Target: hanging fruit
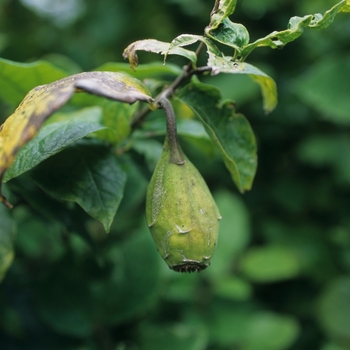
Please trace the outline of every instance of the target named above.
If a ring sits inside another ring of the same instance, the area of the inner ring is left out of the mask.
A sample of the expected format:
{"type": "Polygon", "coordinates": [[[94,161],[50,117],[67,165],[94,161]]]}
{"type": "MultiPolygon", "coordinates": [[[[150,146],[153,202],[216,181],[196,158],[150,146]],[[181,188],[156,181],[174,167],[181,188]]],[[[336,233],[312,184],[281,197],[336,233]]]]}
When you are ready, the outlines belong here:
{"type": "Polygon", "coordinates": [[[146,203],[146,212],[147,222],[158,250],[163,258],[171,269],[181,272],[198,272],[210,265],[210,261],[215,249],[218,237],[220,214],[215,202],[204,180],[198,171],[183,152],[179,144],[176,130],[175,115],[171,105],[167,99],[162,99],[161,104],[166,113],[167,121],[167,132],[162,153],[151,180],[148,189],[146,203]]]}

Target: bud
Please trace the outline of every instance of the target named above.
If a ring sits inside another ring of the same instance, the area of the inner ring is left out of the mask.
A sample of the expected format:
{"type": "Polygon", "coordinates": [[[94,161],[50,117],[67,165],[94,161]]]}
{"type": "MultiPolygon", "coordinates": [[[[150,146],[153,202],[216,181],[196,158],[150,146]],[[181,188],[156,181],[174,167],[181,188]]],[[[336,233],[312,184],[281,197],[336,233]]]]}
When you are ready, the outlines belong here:
{"type": "Polygon", "coordinates": [[[198,272],[210,265],[210,261],[217,243],[220,215],[218,208],[204,180],[198,171],[183,153],[177,142],[175,153],[171,145],[172,141],[167,135],[162,154],[153,175],[148,188],[146,204],[146,212],[147,222],[158,250],[163,258],[171,269],[181,272],[198,272]]]}

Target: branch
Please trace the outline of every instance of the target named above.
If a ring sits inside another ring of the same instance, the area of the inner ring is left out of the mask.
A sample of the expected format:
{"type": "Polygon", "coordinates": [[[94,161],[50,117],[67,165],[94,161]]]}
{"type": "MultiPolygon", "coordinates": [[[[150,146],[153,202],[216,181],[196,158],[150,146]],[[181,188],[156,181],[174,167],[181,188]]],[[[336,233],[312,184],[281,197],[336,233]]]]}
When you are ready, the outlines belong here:
{"type": "MultiPolygon", "coordinates": [[[[155,98],[155,102],[152,104],[157,108],[161,107],[159,102],[163,97],[168,99],[172,97],[175,93],[176,89],[180,87],[183,83],[190,79],[193,75],[197,75],[206,72],[211,72],[212,68],[208,66],[204,66],[193,69],[191,64],[184,66],[182,74],[175,79],[172,83],[155,98]]],[[[143,120],[152,110],[148,107],[147,107],[135,114],[134,118],[131,122],[131,127],[133,128],[143,120]]]]}

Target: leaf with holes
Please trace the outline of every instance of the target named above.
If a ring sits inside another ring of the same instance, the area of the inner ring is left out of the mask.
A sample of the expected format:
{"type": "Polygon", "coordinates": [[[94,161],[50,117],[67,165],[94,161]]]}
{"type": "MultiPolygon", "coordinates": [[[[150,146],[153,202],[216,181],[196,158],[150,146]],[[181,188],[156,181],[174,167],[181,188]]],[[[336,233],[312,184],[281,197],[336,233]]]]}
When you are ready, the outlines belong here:
{"type": "Polygon", "coordinates": [[[212,73],[213,75],[221,73],[240,74],[245,74],[247,75],[260,86],[263,98],[263,104],[265,112],[268,113],[272,111],[276,107],[277,103],[277,87],[275,81],[261,70],[251,64],[239,62],[233,62],[228,58],[221,56],[219,51],[217,47],[208,38],[204,41],[207,46],[207,52],[209,56],[208,60],[208,64],[212,69],[212,73]]]}
{"type": "MultiPolygon", "coordinates": [[[[232,61],[230,57],[224,57],[218,48],[211,39],[197,35],[184,34],[177,37],[171,42],[170,49],[179,48],[182,46],[190,45],[198,41],[202,42],[206,45],[208,57],[208,65],[212,70],[212,76],[220,73],[241,74],[246,74],[255,82],[260,86],[262,92],[264,109],[266,113],[270,112],[277,106],[277,89],[276,84],[273,79],[256,67],[247,63],[232,61]]],[[[229,46],[236,47],[236,44],[242,45],[250,39],[245,37],[248,33],[244,34],[244,29],[236,27],[237,31],[242,31],[240,36],[235,38],[236,42],[231,42],[229,46]]],[[[227,38],[221,38],[219,36],[220,40],[230,40],[227,38]]],[[[240,50],[240,49],[237,45],[237,49],[240,50]]]]}
{"type": "Polygon", "coordinates": [[[336,15],[341,12],[350,12],[350,0],[343,0],[324,13],[324,14],[307,15],[303,17],[294,16],[289,21],[287,30],[281,31],[275,31],[263,38],[261,38],[245,46],[240,53],[242,61],[246,59],[249,54],[256,48],[266,46],[273,48],[281,48],[288,43],[298,38],[303,32],[305,28],[316,29],[323,29],[329,26],[333,21],[336,15]]]}

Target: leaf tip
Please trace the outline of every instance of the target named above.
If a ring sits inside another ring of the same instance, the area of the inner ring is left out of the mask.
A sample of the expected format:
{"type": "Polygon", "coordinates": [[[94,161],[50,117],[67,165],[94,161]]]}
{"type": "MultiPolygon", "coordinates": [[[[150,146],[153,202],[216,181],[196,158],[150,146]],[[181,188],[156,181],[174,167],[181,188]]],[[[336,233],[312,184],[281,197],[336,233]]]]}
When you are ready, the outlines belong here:
{"type": "Polygon", "coordinates": [[[134,72],[136,67],[138,66],[138,57],[136,53],[135,47],[135,43],[133,43],[126,48],[123,53],[123,57],[124,59],[128,59],[130,66],[130,67],[134,72]]]}

